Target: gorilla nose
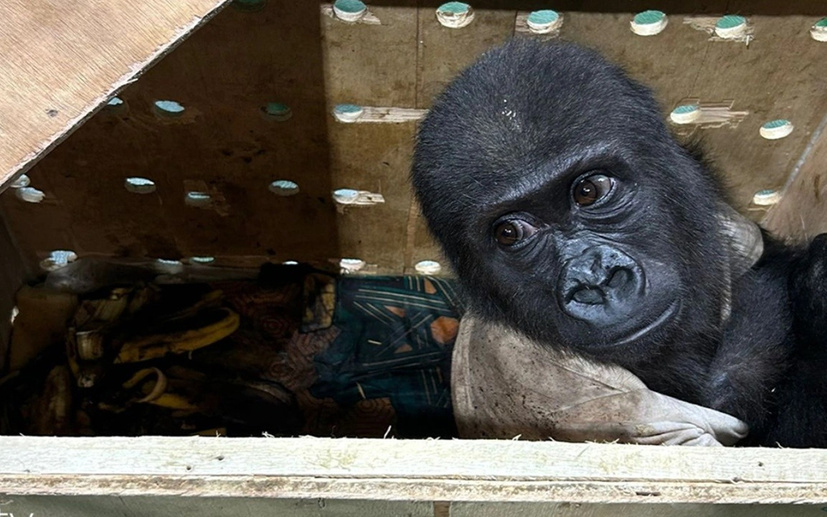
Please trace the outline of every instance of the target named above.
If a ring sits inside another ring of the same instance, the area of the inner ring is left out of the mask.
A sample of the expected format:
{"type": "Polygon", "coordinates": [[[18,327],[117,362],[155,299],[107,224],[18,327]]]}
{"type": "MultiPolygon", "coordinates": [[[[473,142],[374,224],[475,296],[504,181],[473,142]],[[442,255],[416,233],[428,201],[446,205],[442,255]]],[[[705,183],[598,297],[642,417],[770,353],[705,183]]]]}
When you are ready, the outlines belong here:
{"type": "Polygon", "coordinates": [[[564,310],[573,316],[585,319],[598,306],[623,312],[643,284],[639,267],[633,259],[621,251],[605,245],[588,248],[581,255],[570,260],[565,264],[561,278],[561,290],[564,310]]]}

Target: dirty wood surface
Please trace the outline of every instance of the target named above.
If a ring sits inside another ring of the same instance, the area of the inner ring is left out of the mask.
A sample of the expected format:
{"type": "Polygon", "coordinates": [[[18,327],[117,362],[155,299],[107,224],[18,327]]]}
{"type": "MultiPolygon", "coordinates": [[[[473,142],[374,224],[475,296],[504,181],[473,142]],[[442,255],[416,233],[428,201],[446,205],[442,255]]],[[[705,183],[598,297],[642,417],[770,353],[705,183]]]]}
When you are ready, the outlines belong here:
{"type": "MultiPolygon", "coordinates": [[[[454,75],[487,48],[515,35],[517,14],[548,6],[539,1],[481,1],[473,4],[477,16],[467,28],[449,29],[437,23],[433,6],[404,0],[370,2],[371,23],[348,23],[330,17],[330,5],[269,0],[236,2],[122,92],[123,106],[104,109],[31,170],[32,185],[46,194],[42,203],[24,203],[8,191],[0,199],[14,235],[30,264],[35,264],[53,249],[72,249],[81,255],[98,254],[172,259],[193,256],[225,256],[329,263],[343,257],[361,259],[385,273],[412,272],[416,261],[441,258],[414,205],[407,178],[417,122],[344,124],[331,115],[336,104],[350,103],[381,108],[428,109],[434,97],[454,75]],[[366,207],[340,206],[332,201],[332,190],[349,188],[382,194],[386,202],[366,207]],[[125,191],[124,180],[132,175],[154,180],[157,190],[145,196],[125,191]],[[161,99],[175,100],[186,108],[184,116],[164,118],[153,111],[152,102],[161,99]],[[198,188],[215,196],[212,206],[197,208],[185,205],[185,193],[198,188]],[[299,184],[297,195],[281,198],[268,190],[269,183],[282,178],[299,184]],[[260,111],[268,102],[290,105],[293,117],[280,122],[260,111]]],[[[686,138],[701,137],[722,172],[735,206],[759,221],[767,211],[749,203],[755,191],[784,186],[827,109],[827,94],[821,72],[827,45],[809,38],[809,27],[825,14],[822,7],[807,1],[715,2],[664,1],[657,6],[669,15],[669,26],[658,36],[642,37],[630,33],[629,21],[635,12],[652,7],[644,2],[561,1],[553,6],[564,16],[560,37],[598,48],[654,89],[666,115],[684,99],[697,98],[704,102],[732,102],[731,110],[749,112],[737,125],[690,131],[686,138]],[[732,11],[746,16],[755,36],[749,44],[716,40],[685,22],[699,16],[713,17],[732,11]],[[796,128],[786,139],[768,141],[757,135],[762,123],[787,117],[796,128]]]]}
{"type": "Polygon", "coordinates": [[[771,232],[784,237],[793,242],[804,242],[821,233],[827,232],[827,173],[827,115],[813,133],[810,141],[783,190],[781,200],[768,211],[763,223],[771,232]]]}
{"type": "Polygon", "coordinates": [[[56,145],[106,101],[111,94],[131,81],[209,18],[226,0],[184,0],[173,2],[149,0],[139,2],[88,0],[69,2],[33,2],[22,0],[10,0],[0,3],[0,54],[3,58],[0,62],[0,190],[56,145]]]}
{"type": "Polygon", "coordinates": [[[614,503],[827,503],[827,450],[749,449],[640,446],[609,444],[573,444],[558,442],[440,440],[370,440],[305,438],[283,439],[245,438],[57,438],[1,437],[0,442],[0,493],[11,495],[74,495],[250,497],[436,501],[614,503]]]}
{"type": "MultiPolygon", "coordinates": [[[[23,203],[9,191],[0,197],[0,205],[29,264],[35,264],[55,249],[71,249],[82,255],[97,254],[172,259],[200,256],[250,257],[251,262],[296,260],[328,265],[343,257],[361,259],[383,273],[411,272],[418,260],[443,260],[415,207],[407,179],[417,122],[344,124],[331,115],[335,105],[350,103],[380,108],[425,109],[453,76],[486,49],[514,35],[518,14],[549,6],[539,1],[482,0],[473,4],[476,19],[464,29],[448,29],[437,23],[433,5],[401,0],[370,2],[370,23],[346,23],[331,16],[330,4],[272,0],[235,2],[121,93],[122,106],[103,109],[31,170],[32,185],[46,194],[42,203],[23,203]],[[382,194],[385,203],[362,207],[337,205],[330,193],[342,187],[382,194]],[[155,182],[157,190],[145,196],[125,191],[126,177],[145,177],[155,182]],[[179,117],[160,116],[151,105],[161,99],[177,101],[187,110],[179,117]],[[298,194],[283,198],[267,190],[273,180],[290,180],[300,185],[298,194]],[[289,105],[293,117],[281,122],[261,111],[269,102],[289,105]],[[203,191],[214,197],[210,206],[195,208],[184,203],[189,190],[203,191]]],[[[597,48],[628,69],[632,76],[653,87],[665,115],[684,99],[698,99],[704,103],[727,103],[747,116],[724,127],[703,129],[674,128],[686,138],[700,138],[722,172],[735,207],[760,221],[767,211],[750,203],[755,191],[785,186],[827,109],[827,94],[820,69],[827,46],[808,37],[809,27],[825,14],[822,7],[806,0],[748,2],[744,1],[581,2],[571,0],[553,5],[564,16],[560,37],[597,48]],[[727,11],[746,16],[754,37],[749,43],[716,40],[688,22],[704,16],[712,20],[727,11]],[[635,11],[658,7],[669,15],[669,26],[658,36],[639,37],[628,29],[635,11]],[[770,142],[757,133],[765,121],[788,118],[796,128],[788,137],[770,142]]],[[[127,7],[138,13],[129,20],[178,14],[194,1],[154,10],[145,2],[127,7]]],[[[42,55],[29,56],[27,46],[10,47],[11,63],[28,62],[50,71],[47,44],[42,55]]],[[[44,17],[69,32],[59,10],[22,8],[18,0],[2,7],[44,17]]],[[[59,105],[57,117],[47,117],[44,104],[26,115],[57,124],[66,113],[59,105]]],[[[112,48],[131,42],[128,30],[122,42],[112,35],[112,48]]],[[[150,34],[161,24],[141,23],[150,34]]],[[[72,78],[90,73],[83,67],[72,78]]]]}

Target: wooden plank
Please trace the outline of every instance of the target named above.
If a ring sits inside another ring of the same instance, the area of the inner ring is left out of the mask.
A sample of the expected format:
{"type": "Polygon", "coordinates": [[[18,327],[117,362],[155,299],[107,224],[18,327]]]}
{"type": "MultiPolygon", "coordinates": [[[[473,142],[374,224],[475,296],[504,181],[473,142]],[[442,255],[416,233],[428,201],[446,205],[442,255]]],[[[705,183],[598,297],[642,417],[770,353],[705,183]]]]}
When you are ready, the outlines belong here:
{"type": "Polygon", "coordinates": [[[14,226],[17,239],[33,264],[51,249],[69,248],[81,255],[95,254],[172,259],[193,256],[252,256],[258,265],[265,259],[320,262],[339,257],[336,214],[331,197],[330,144],[326,125],[331,115],[326,106],[319,5],[312,2],[269,2],[252,11],[230,6],[118,95],[124,102],[122,109],[102,109],[31,171],[32,185],[46,192],[46,199],[40,204],[23,203],[7,191],[0,200],[14,226]],[[184,192],[192,184],[201,184],[226,202],[226,211],[187,206],[184,192]],[[157,116],[152,104],[160,99],[175,100],[185,107],[186,116],[175,118],[157,116]],[[155,182],[157,191],[145,195],[130,193],[123,187],[126,177],[145,177],[155,182]],[[301,192],[284,198],[267,190],[270,182],[281,179],[296,181],[301,192]],[[283,123],[265,115],[260,108],[271,102],[289,105],[293,116],[283,123]]]}
{"type": "Polygon", "coordinates": [[[629,29],[628,23],[635,11],[630,4],[628,12],[603,13],[574,11],[566,14],[561,37],[596,48],[621,65],[636,79],[653,88],[666,116],[682,99],[697,98],[704,102],[732,101],[732,109],[750,113],[735,127],[696,130],[691,137],[700,139],[722,175],[724,184],[735,207],[757,220],[764,216],[764,211],[748,211],[754,192],[766,188],[780,188],[786,181],[811,132],[815,129],[827,109],[827,93],[817,76],[817,65],[825,49],[809,37],[809,27],[818,19],[808,14],[812,6],[793,1],[783,9],[789,12],[781,16],[765,2],[685,2],[680,6],[658,6],[669,15],[669,24],[663,33],[650,37],[635,36],[629,29]],[[692,28],[684,22],[688,17],[701,15],[718,16],[726,12],[743,14],[754,29],[754,38],[748,46],[743,43],[710,40],[710,34],[692,28]],[[791,120],[796,128],[789,137],[770,142],[759,136],[759,129],[765,122],[783,118],[791,120]]]}
{"type": "Polygon", "coordinates": [[[823,512],[819,507],[811,505],[732,505],[718,504],[714,505],[688,504],[590,504],[568,503],[489,503],[472,502],[451,504],[451,517],[495,517],[508,516],[533,517],[616,517],[623,516],[646,517],[804,517],[818,515],[823,512]]]}
{"type": "Polygon", "coordinates": [[[234,438],[56,438],[0,437],[0,493],[8,495],[178,495],[216,497],[320,498],[375,500],[558,502],[581,503],[743,503],[779,504],[827,502],[827,450],[688,448],[598,444],[576,444],[545,442],[440,440],[412,441],[300,438],[291,439],[234,438]]]}
{"type": "Polygon", "coordinates": [[[611,503],[603,504],[520,502],[421,502],[399,501],[312,499],[280,499],[252,497],[106,496],[15,496],[0,503],[0,517],[48,516],[53,517],[86,517],[90,515],[132,517],[145,517],[149,515],[215,515],[225,517],[254,517],[264,515],[274,515],[280,517],[565,517],[614,517],[623,516],[646,517],[804,517],[824,514],[820,506],[808,505],[660,504],[656,503],[622,504],[611,503]]]}
{"type": "Polygon", "coordinates": [[[192,0],[172,2],[153,0],[137,2],[94,0],[80,0],[69,3],[10,0],[0,3],[3,36],[0,42],[0,130],[0,191],[83,122],[115,92],[132,80],[208,19],[229,0],[192,0]]]}
{"type": "MultiPolygon", "coordinates": [[[[787,180],[812,133],[827,110],[827,91],[816,74],[825,45],[814,41],[808,35],[809,28],[819,17],[819,12],[810,2],[794,1],[784,3],[743,1],[736,3],[719,0],[704,2],[664,1],[653,7],[652,3],[595,1],[559,1],[552,7],[563,14],[561,38],[595,48],[622,66],[634,77],[652,88],[662,106],[664,117],[684,99],[694,97],[706,102],[733,101],[732,109],[748,111],[749,115],[736,127],[696,130],[690,137],[700,139],[719,171],[728,194],[735,207],[755,220],[761,219],[766,211],[750,205],[755,191],[767,188],[780,188],[787,180]],[[748,47],[742,43],[711,41],[708,34],[694,29],[683,22],[688,17],[702,15],[717,16],[726,12],[735,12],[745,15],[754,29],[755,38],[748,47]],[[669,24],[663,33],[652,37],[635,36],[628,28],[634,12],[655,7],[669,15],[669,24]],[[791,119],[797,129],[787,138],[769,142],[758,135],[762,123],[779,118],[791,119]]],[[[483,16],[464,29],[452,30],[439,27],[433,20],[433,8],[423,7],[419,10],[423,34],[420,52],[420,87],[421,107],[426,107],[451,77],[483,50],[508,34],[508,28],[492,25],[489,12],[482,10],[483,16]]],[[[420,218],[413,211],[409,221],[408,244],[409,262],[438,256],[438,251],[420,218]]],[[[482,8],[495,3],[504,9],[495,14],[504,21],[514,14],[508,7],[524,10],[539,8],[530,2],[503,4],[487,1],[482,8]]],[[[812,219],[817,219],[818,210],[813,210],[812,219]]]]}
{"type": "MultiPolygon", "coordinates": [[[[330,159],[331,174],[334,187],[375,192],[384,195],[385,203],[367,207],[341,207],[337,222],[340,247],[344,256],[361,259],[387,273],[401,273],[403,268],[405,231],[411,194],[407,179],[410,166],[410,143],[414,140],[415,122],[376,124],[345,124],[337,121],[329,119],[330,159]]],[[[393,7],[369,7],[380,23],[375,25],[346,23],[330,17],[322,17],[327,106],[330,113],[337,104],[405,108],[416,108],[416,62],[417,36],[416,1],[398,0],[393,7]]]]}
{"type": "Polygon", "coordinates": [[[23,260],[9,232],[4,219],[0,216],[0,250],[2,250],[2,257],[0,261],[0,370],[4,370],[8,366],[7,361],[10,356],[9,350],[12,325],[12,312],[15,306],[16,293],[23,283],[27,275],[23,260]]]}
{"type": "Polygon", "coordinates": [[[813,133],[809,143],[799,159],[796,169],[783,189],[781,201],[768,211],[762,223],[768,230],[793,242],[804,242],[821,233],[827,232],[827,220],[824,216],[827,212],[827,138],[827,114],[819,126],[813,133]]]}
{"type": "Polygon", "coordinates": [[[206,497],[145,496],[112,496],[51,497],[47,496],[16,496],[0,503],[0,517],[26,517],[32,516],[65,517],[110,516],[129,517],[165,516],[174,515],[189,516],[254,517],[263,516],[298,517],[433,517],[433,504],[425,502],[390,501],[335,500],[321,498],[276,500],[269,498],[223,497],[219,498],[206,497]]]}

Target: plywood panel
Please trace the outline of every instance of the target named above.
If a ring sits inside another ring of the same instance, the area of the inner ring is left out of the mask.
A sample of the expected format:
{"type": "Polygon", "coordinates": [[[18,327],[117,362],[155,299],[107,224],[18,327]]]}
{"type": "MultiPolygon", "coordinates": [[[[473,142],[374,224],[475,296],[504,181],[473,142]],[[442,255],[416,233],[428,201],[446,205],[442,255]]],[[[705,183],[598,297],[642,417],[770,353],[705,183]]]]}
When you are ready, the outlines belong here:
{"type": "Polygon", "coordinates": [[[120,88],[166,53],[178,42],[212,16],[228,0],[190,0],[171,3],[159,0],[136,2],[110,2],[99,0],[83,0],[69,3],[10,0],[0,4],[0,19],[3,25],[3,38],[0,44],[0,125],[0,190],[87,118],[114,91],[120,88]]]}
{"type": "MultiPolygon", "coordinates": [[[[733,101],[733,109],[751,113],[736,127],[696,130],[682,138],[700,142],[714,162],[733,205],[757,221],[764,217],[764,210],[751,205],[752,196],[758,190],[783,186],[821,118],[827,113],[827,97],[822,64],[827,46],[809,38],[809,28],[823,13],[809,2],[742,2],[734,5],[730,2],[609,2],[596,0],[581,2],[558,2],[552,6],[564,15],[560,38],[593,47],[624,67],[632,76],[651,87],[662,106],[664,117],[685,98],[699,98],[705,102],[733,101]],[[721,15],[730,12],[747,16],[756,36],[750,44],[709,40],[711,36],[684,23],[688,17],[721,15]],[[636,11],[659,8],[671,17],[665,32],[653,37],[640,37],[629,31],[629,22],[636,11]],[[759,137],[759,128],[763,123],[780,118],[790,119],[797,129],[783,140],[769,141],[759,137]]],[[[474,43],[464,44],[433,38],[437,58],[427,61],[430,39],[423,37],[423,64],[421,95],[426,104],[459,69],[444,63],[470,63],[481,50],[473,45],[508,35],[507,26],[491,32],[475,27],[476,19],[470,26],[447,34],[455,38],[466,38],[474,43]]],[[[431,257],[437,251],[422,220],[412,221],[409,239],[412,257],[431,257]]],[[[549,7],[531,2],[522,2],[511,7],[524,10],[549,7]]],[[[432,17],[432,9],[422,8],[420,17],[432,17]]],[[[498,13],[505,21],[509,13],[504,9],[498,13]]],[[[475,2],[480,7],[491,4],[475,2]]]]}
{"type": "Polygon", "coordinates": [[[647,517],[805,517],[818,515],[822,508],[812,505],[718,505],[678,504],[588,504],[554,503],[545,504],[515,503],[454,503],[451,507],[451,517],[495,517],[517,515],[521,517],[615,517],[624,516],[647,517]]]}
{"type": "Polygon", "coordinates": [[[50,517],[69,517],[106,516],[133,517],[164,516],[197,517],[206,515],[226,517],[257,517],[261,516],[302,517],[433,517],[432,503],[423,502],[387,501],[331,500],[322,498],[301,500],[234,497],[160,497],[142,496],[128,497],[106,496],[53,497],[43,496],[22,496],[0,503],[0,512],[6,513],[5,517],[46,515],[50,517]]]}
{"type": "Polygon", "coordinates": [[[367,440],[305,438],[285,439],[241,438],[40,438],[0,436],[0,493],[13,500],[18,496],[53,495],[235,497],[289,499],[348,499],[382,501],[429,501],[670,504],[675,503],[736,504],[825,504],[827,495],[823,488],[827,475],[827,450],[672,447],[546,442],[470,440],[367,440]]]}
{"type": "MultiPolygon", "coordinates": [[[[327,119],[331,145],[330,164],[333,187],[368,191],[381,194],[385,199],[385,203],[368,207],[348,207],[341,210],[338,219],[338,240],[343,256],[360,259],[377,266],[379,271],[401,273],[403,268],[408,205],[411,201],[411,191],[407,179],[415,127],[415,122],[391,123],[365,123],[343,124],[329,115],[327,119]]],[[[355,104],[365,106],[407,108],[416,108],[417,17],[416,2],[400,0],[392,7],[371,7],[371,11],[380,21],[379,25],[353,24],[326,17],[322,19],[324,36],[325,74],[328,113],[332,113],[336,104],[355,104]]]]}
{"type": "MultiPolygon", "coordinates": [[[[439,26],[433,11],[439,3],[402,0],[368,2],[379,24],[348,24],[321,14],[320,4],[270,0],[251,10],[249,1],[226,10],[123,93],[124,107],[103,110],[31,172],[33,185],[47,194],[43,203],[26,204],[7,193],[0,200],[18,242],[33,265],[51,249],[70,248],[80,253],[176,258],[198,255],[227,255],[324,263],[342,257],[361,258],[387,272],[410,272],[418,260],[439,258],[439,252],[413,207],[407,179],[416,123],[346,125],[335,121],[330,112],[337,103],[424,109],[451,78],[487,48],[513,36],[517,12],[549,6],[539,1],[475,1],[476,19],[462,30],[439,26]],[[355,188],[384,194],[385,204],[337,211],[330,195],[335,188],[355,188]],[[145,176],[157,182],[155,194],[133,195],[122,187],[127,176],[145,176]],[[183,201],[188,187],[208,190],[217,202],[210,209],[192,208],[183,201]],[[187,110],[178,118],[161,118],[152,110],[154,100],[178,100],[187,110]],[[294,197],[277,197],[266,188],[275,179],[295,180],[302,191],[294,197]],[[293,118],[279,123],[259,111],[268,102],[288,103],[293,118]]],[[[734,108],[751,112],[738,127],[697,131],[721,168],[737,208],[748,211],[754,191],[783,185],[827,107],[821,62],[827,47],[809,38],[807,31],[824,9],[805,1],[775,2],[624,2],[571,0],[554,4],[565,18],[561,37],[596,47],[629,69],[631,74],[654,88],[665,114],[684,97],[698,97],[705,101],[734,100],[734,108]],[[750,45],[717,41],[683,23],[685,16],[717,15],[727,11],[743,13],[754,27],[755,38],[750,45]],[[671,17],[663,34],[647,39],[632,34],[627,25],[635,11],[659,7],[671,17]],[[772,118],[790,118],[797,128],[789,138],[771,142],[758,137],[758,126],[772,118]]],[[[758,220],[764,211],[748,212],[758,220]]]]}
{"type": "Polygon", "coordinates": [[[325,261],[339,256],[335,215],[333,207],[323,69],[319,9],[314,3],[266,2],[259,11],[230,7],[120,95],[127,108],[103,110],[31,171],[32,184],[45,191],[48,198],[41,204],[26,204],[7,194],[3,196],[3,207],[16,224],[21,245],[33,255],[41,256],[50,249],[69,247],[82,255],[96,253],[176,259],[196,255],[254,256],[276,260],[325,261]],[[194,208],[185,204],[185,192],[194,185],[207,190],[218,200],[218,208],[194,208]],[[124,180],[132,175],[153,179],[158,190],[146,196],[125,191],[124,180]],[[300,194],[281,198],[268,190],[269,183],[280,178],[298,183],[300,194]],[[270,102],[288,104],[293,117],[283,123],[266,116],[260,109],[270,102]],[[160,117],[152,104],[157,100],[174,100],[186,108],[180,117],[160,117]]]}
{"type": "Polygon", "coordinates": [[[807,149],[801,158],[800,168],[784,188],[781,201],[769,210],[763,223],[768,230],[793,242],[805,242],[822,233],[827,232],[827,156],[827,116],[813,134],[807,149]]]}

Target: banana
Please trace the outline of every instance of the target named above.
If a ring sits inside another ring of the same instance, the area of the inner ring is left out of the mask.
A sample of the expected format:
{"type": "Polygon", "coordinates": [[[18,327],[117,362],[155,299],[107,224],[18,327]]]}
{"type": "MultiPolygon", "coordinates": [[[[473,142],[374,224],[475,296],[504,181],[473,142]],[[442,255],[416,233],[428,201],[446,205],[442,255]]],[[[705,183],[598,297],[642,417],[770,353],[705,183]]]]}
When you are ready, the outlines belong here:
{"type": "Polygon", "coordinates": [[[161,407],[189,412],[195,412],[199,410],[199,407],[190,403],[187,397],[176,393],[164,393],[147,403],[161,407]]]}
{"type": "Polygon", "coordinates": [[[166,326],[171,327],[165,333],[162,326],[153,334],[129,338],[124,341],[114,362],[119,363],[128,363],[144,361],[159,358],[169,354],[181,354],[199,349],[221,340],[233,333],[239,327],[240,319],[238,314],[228,308],[222,308],[203,312],[191,317],[166,322],[166,326]]]}
{"type": "Polygon", "coordinates": [[[146,380],[151,375],[155,375],[155,382],[151,385],[147,385],[146,395],[136,400],[135,403],[141,403],[152,402],[160,398],[166,392],[168,384],[167,376],[158,368],[153,367],[141,369],[137,372],[128,380],[122,384],[124,389],[129,390],[146,380]]]}

